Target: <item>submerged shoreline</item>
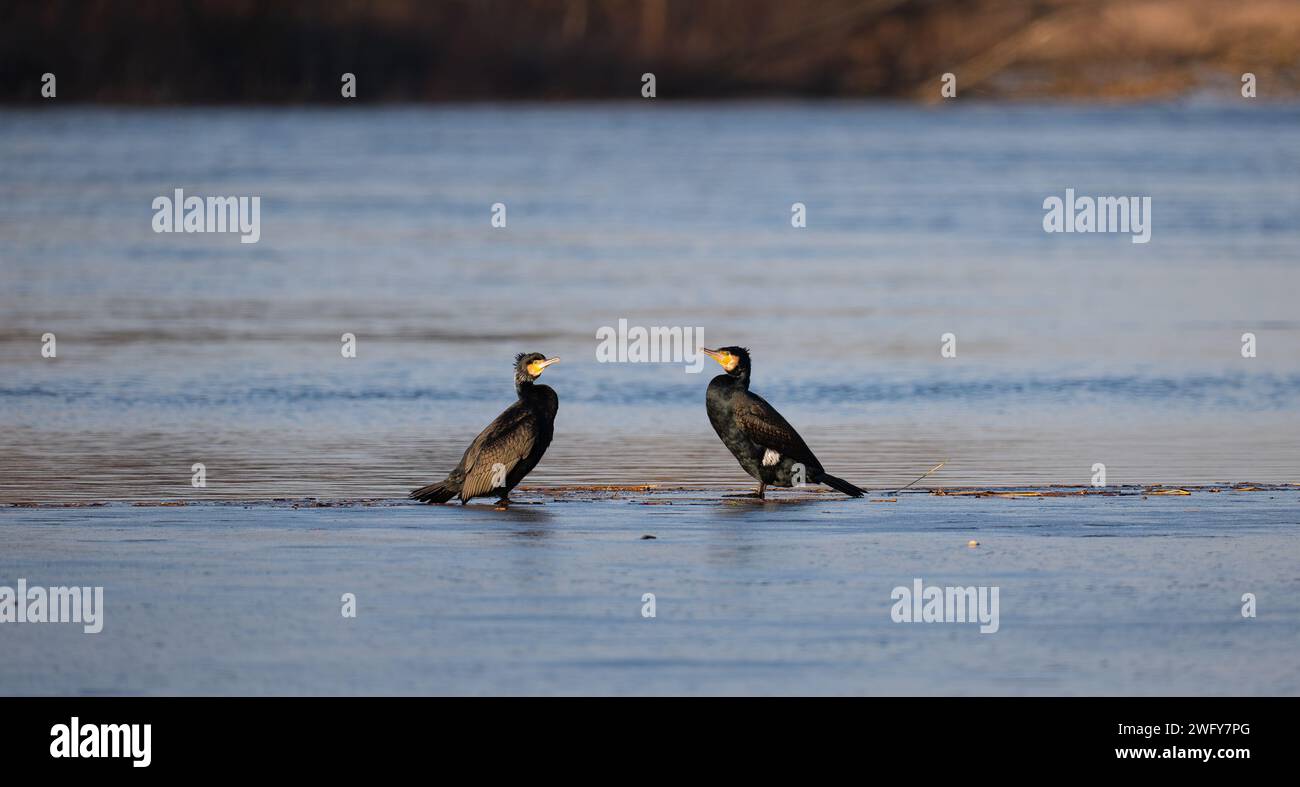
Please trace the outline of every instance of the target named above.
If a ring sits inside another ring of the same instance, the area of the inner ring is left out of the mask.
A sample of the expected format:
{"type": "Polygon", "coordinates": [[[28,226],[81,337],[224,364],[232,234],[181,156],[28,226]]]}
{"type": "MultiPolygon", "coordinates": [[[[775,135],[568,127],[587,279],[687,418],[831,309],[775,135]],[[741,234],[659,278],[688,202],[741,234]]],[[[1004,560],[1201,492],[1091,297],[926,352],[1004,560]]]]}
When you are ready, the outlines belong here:
{"type": "Polygon", "coordinates": [[[1300,610],[1294,556],[1300,513],[1294,486],[1242,493],[1188,490],[1192,495],[1095,494],[1057,487],[1061,495],[1030,497],[908,490],[879,505],[830,493],[789,495],[763,503],[692,490],[560,490],[530,487],[515,505],[428,506],[400,500],[248,502],[0,508],[0,583],[104,587],[103,630],[91,636],[74,624],[5,625],[0,693],[12,695],[334,695],[338,694],[529,695],[896,694],[931,695],[1300,695],[1300,610]],[[997,633],[982,633],[977,624],[895,622],[893,590],[922,585],[1000,588],[997,633]],[[339,615],[343,594],[356,597],[356,618],[339,615]],[[1258,599],[1257,618],[1243,615],[1244,594],[1258,599]],[[642,617],[646,593],[656,596],[656,616],[642,617]]]}

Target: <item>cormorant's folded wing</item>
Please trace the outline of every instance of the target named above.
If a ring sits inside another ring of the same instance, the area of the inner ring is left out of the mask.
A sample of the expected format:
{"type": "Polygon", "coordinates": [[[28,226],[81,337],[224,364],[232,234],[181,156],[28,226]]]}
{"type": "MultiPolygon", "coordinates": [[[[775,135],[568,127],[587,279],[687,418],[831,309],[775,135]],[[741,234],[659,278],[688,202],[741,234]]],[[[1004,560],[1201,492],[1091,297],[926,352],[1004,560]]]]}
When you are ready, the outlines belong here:
{"type": "Polygon", "coordinates": [[[467,451],[463,461],[465,478],[461,494],[464,499],[484,495],[504,483],[504,479],[516,464],[531,453],[538,433],[538,427],[535,417],[526,407],[512,406],[495,419],[476,439],[467,451]]]}
{"type": "Polygon", "coordinates": [[[807,465],[818,465],[817,460],[796,430],[763,398],[753,393],[747,393],[743,398],[739,397],[734,410],[737,423],[741,430],[749,439],[769,452],[764,459],[765,464],[771,464],[780,459],[769,460],[771,451],[807,465]]]}

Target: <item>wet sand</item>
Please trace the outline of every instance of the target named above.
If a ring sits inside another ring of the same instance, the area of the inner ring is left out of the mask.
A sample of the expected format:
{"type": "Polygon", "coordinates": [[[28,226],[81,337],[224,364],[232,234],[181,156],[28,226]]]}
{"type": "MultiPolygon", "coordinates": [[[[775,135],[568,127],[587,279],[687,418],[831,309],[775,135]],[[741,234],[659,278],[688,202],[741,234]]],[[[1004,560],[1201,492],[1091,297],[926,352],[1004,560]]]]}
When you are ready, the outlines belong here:
{"type": "Polygon", "coordinates": [[[721,496],[722,490],[531,487],[507,511],[484,505],[428,507],[398,500],[110,503],[0,507],[0,583],[103,585],[106,609],[103,633],[88,636],[76,625],[5,624],[0,693],[7,694],[1300,694],[1300,575],[1296,570],[1300,489],[1285,485],[1242,491],[1224,487],[1113,488],[1100,495],[1081,488],[912,490],[853,501],[831,493],[776,492],[767,503],[721,496]],[[1000,587],[998,632],[982,635],[975,624],[893,623],[891,591],[918,578],[927,584],[1000,587]],[[343,593],[357,594],[357,618],[340,615],[343,593]],[[1256,594],[1258,617],[1242,618],[1242,594],[1256,594]],[[641,617],[644,593],[656,594],[656,617],[641,617]]]}

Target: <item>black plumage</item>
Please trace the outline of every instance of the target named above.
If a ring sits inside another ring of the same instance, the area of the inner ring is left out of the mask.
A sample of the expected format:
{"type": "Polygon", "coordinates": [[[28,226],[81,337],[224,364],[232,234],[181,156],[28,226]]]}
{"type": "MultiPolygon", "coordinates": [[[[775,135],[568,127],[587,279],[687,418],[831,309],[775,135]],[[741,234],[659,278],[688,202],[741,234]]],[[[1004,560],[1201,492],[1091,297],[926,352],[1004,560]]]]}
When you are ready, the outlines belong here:
{"type": "Polygon", "coordinates": [[[800,467],[803,482],[825,484],[849,496],[860,497],[865,492],[850,483],[827,473],[797,431],[763,398],[749,390],[751,363],[748,349],[733,346],[703,351],[721,364],[725,372],[711,380],[706,393],[706,407],[711,425],[745,471],[760,483],[754,496],[763,499],[767,486],[790,487],[799,482],[800,467]]]}
{"type": "Polygon", "coordinates": [[[508,503],[509,493],[538,463],[552,440],[554,420],[558,409],[558,397],[552,388],[535,382],[545,368],[560,359],[548,359],[538,352],[516,356],[515,381],[518,399],[481,432],[467,449],[455,469],[443,480],[412,491],[408,497],[428,503],[443,503],[458,497],[463,504],[474,497],[498,495],[501,503],[508,503]]]}

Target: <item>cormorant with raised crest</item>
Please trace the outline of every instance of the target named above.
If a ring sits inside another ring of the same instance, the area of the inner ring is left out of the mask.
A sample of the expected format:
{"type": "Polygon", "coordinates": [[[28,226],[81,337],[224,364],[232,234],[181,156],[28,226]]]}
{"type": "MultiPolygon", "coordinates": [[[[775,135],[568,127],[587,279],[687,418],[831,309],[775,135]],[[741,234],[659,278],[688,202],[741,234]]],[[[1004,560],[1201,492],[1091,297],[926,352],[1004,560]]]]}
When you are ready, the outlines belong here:
{"type": "Polygon", "coordinates": [[[456,468],[443,480],[412,491],[408,497],[424,502],[441,504],[457,497],[463,504],[476,497],[499,495],[498,505],[508,504],[510,492],[538,463],[552,440],[554,420],[558,409],[558,398],[552,387],[535,383],[545,368],[561,359],[546,357],[538,352],[515,356],[515,386],[519,398],[479,434],[465,452],[456,468]]]}

